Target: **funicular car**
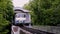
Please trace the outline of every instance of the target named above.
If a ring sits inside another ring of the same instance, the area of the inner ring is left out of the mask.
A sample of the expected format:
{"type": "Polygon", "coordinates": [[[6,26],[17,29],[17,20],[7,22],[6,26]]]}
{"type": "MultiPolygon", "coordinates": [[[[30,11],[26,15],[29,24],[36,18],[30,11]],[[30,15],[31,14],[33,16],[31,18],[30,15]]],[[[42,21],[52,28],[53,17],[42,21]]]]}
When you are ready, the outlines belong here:
{"type": "Polygon", "coordinates": [[[15,16],[15,24],[20,25],[20,26],[23,25],[27,27],[31,27],[31,19],[30,12],[27,10],[17,7],[14,8],[15,16]]]}

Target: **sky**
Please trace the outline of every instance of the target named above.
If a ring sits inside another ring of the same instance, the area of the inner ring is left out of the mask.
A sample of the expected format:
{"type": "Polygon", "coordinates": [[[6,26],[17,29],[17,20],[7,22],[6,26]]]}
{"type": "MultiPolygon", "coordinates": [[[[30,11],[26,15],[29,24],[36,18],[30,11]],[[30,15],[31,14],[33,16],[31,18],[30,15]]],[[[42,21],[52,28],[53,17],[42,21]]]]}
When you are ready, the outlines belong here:
{"type": "Polygon", "coordinates": [[[14,0],[12,1],[15,8],[16,7],[23,7],[24,5],[25,4],[29,2],[29,0],[14,0]]]}

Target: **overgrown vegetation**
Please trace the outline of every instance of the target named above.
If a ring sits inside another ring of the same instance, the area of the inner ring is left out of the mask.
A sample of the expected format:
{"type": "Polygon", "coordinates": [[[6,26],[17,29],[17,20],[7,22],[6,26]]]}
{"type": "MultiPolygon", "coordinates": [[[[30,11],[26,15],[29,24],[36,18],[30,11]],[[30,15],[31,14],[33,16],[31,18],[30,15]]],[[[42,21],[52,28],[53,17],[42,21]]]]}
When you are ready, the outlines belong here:
{"type": "Polygon", "coordinates": [[[0,34],[7,34],[9,31],[8,29],[12,27],[9,27],[10,26],[9,24],[11,23],[11,20],[13,16],[13,5],[12,5],[12,2],[11,2],[12,0],[0,0],[0,34]],[[7,27],[8,26],[8,27],[7,27]]]}
{"type": "Polygon", "coordinates": [[[57,26],[55,25],[60,24],[60,0],[32,0],[28,3],[30,4],[26,4],[25,3],[24,8],[30,10],[31,11],[32,21],[35,25],[52,25],[57,26]]]}

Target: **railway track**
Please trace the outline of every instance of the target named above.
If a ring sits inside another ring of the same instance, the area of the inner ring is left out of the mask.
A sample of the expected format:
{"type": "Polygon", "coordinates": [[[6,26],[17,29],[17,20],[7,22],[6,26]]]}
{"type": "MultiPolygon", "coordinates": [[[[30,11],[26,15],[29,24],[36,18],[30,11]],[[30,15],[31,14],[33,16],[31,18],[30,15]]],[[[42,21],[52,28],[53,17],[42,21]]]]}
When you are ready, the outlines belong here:
{"type": "Polygon", "coordinates": [[[53,33],[47,32],[36,29],[24,27],[20,27],[23,29],[31,33],[36,34],[55,34],[53,33]]]}
{"type": "MultiPolygon", "coordinates": [[[[54,33],[43,31],[36,29],[24,27],[17,26],[13,26],[16,27],[15,30],[18,29],[18,32],[20,32],[20,34],[29,34],[27,33],[32,34],[54,34],[54,33]]],[[[15,34],[16,34],[16,33],[15,32],[15,34]]]]}

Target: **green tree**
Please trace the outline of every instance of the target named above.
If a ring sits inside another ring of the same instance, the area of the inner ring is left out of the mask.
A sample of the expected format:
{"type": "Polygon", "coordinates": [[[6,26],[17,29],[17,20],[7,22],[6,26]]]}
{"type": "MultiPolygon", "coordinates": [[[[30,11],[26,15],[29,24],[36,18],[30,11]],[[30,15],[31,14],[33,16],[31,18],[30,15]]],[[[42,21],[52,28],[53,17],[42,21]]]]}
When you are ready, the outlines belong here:
{"type": "Polygon", "coordinates": [[[30,3],[25,5],[24,8],[30,10],[31,12],[32,17],[32,21],[34,24],[45,25],[55,25],[60,24],[59,21],[60,23],[60,9],[59,11],[60,7],[60,0],[33,0],[31,1],[30,2],[30,3]]]}
{"type": "Polygon", "coordinates": [[[12,5],[12,2],[11,2],[12,0],[0,0],[0,34],[7,34],[9,31],[8,29],[11,28],[9,27],[10,25],[9,24],[11,23],[13,16],[14,12],[13,12],[13,5],[12,5]],[[7,27],[7,26],[9,26],[7,27]],[[9,28],[8,27],[9,27],[9,28]]]}

